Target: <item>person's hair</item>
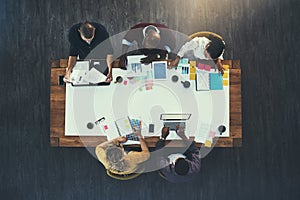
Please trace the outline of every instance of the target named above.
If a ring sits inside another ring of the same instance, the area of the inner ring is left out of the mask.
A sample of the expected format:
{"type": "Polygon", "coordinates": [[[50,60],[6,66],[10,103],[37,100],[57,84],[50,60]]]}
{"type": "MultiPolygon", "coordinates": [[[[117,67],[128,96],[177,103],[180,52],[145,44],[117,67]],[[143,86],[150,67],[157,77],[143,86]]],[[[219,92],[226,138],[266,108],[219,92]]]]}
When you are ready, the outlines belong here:
{"type": "Polygon", "coordinates": [[[144,47],[146,43],[150,48],[154,48],[157,47],[160,42],[160,34],[154,30],[153,29],[149,29],[149,31],[147,31],[147,34],[144,39],[143,43],[144,47]]]}
{"type": "Polygon", "coordinates": [[[95,29],[90,22],[86,21],[87,22],[82,23],[79,29],[80,33],[86,38],[89,39],[93,37],[94,35],[95,29]]]}
{"type": "Polygon", "coordinates": [[[210,55],[213,60],[217,59],[222,53],[225,48],[225,45],[223,41],[219,38],[215,37],[212,37],[208,39],[212,40],[211,41],[209,47],[206,49],[207,51],[210,55]]]}
{"type": "Polygon", "coordinates": [[[124,160],[124,153],[122,147],[116,146],[114,143],[113,145],[109,145],[105,150],[106,158],[110,165],[110,169],[113,169],[119,171],[124,171],[126,168],[126,164],[124,160]]]}
{"type": "Polygon", "coordinates": [[[175,171],[178,175],[182,175],[183,176],[187,174],[189,170],[189,165],[187,161],[183,158],[179,158],[176,160],[175,167],[175,171]]]}

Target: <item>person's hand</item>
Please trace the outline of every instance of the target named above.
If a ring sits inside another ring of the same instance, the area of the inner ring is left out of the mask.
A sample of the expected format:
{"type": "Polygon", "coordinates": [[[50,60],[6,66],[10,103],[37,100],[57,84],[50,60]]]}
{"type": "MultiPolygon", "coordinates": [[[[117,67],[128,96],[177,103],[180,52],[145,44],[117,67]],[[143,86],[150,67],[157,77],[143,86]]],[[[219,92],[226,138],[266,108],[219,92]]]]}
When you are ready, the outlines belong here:
{"type": "Polygon", "coordinates": [[[70,83],[71,82],[70,77],[70,73],[71,72],[67,71],[63,79],[64,82],[66,83],[70,83]]]}
{"type": "Polygon", "coordinates": [[[219,58],[216,64],[217,68],[220,74],[221,72],[222,75],[223,76],[225,68],[223,66],[220,59],[219,58]]]}
{"type": "Polygon", "coordinates": [[[169,127],[163,127],[161,131],[161,137],[165,140],[169,134],[169,127]]]}
{"type": "Polygon", "coordinates": [[[113,78],[112,76],[112,72],[109,72],[107,75],[106,82],[111,82],[113,78]]]}
{"type": "Polygon", "coordinates": [[[139,137],[142,138],[141,129],[134,128],[133,131],[134,134],[139,137]]]}
{"type": "Polygon", "coordinates": [[[126,55],[122,55],[120,58],[119,64],[119,68],[123,69],[127,69],[126,68],[128,62],[127,57],[126,55]]]}
{"type": "Polygon", "coordinates": [[[156,59],[157,59],[157,55],[155,54],[150,54],[146,57],[141,59],[140,62],[144,64],[149,64],[156,59]]]}
{"type": "Polygon", "coordinates": [[[184,128],[178,125],[176,127],[176,134],[181,137],[185,136],[184,128]]]}
{"type": "Polygon", "coordinates": [[[121,143],[125,143],[127,140],[128,139],[124,136],[119,136],[117,139],[117,141],[121,143]]]}
{"type": "Polygon", "coordinates": [[[179,62],[180,57],[179,59],[178,55],[176,58],[168,63],[168,68],[170,69],[177,66],[179,62]]]}

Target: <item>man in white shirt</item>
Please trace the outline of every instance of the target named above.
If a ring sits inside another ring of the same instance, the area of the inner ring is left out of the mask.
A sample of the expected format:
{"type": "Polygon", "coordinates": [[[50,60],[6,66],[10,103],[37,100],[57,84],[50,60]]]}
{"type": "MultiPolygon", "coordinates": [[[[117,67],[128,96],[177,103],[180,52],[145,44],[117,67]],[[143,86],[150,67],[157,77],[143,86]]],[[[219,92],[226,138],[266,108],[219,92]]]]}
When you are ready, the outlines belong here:
{"type": "Polygon", "coordinates": [[[209,38],[205,37],[196,37],[191,40],[183,45],[179,51],[176,58],[172,61],[170,62],[169,69],[178,65],[179,59],[186,55],[192,54],[195,57],[202,60],[213,60],[215,63],[219,71],[223,74],[223,70],[224,70],[221,63],[221,60],[223,60],[223,55],[225,48],[225,42],[219,38],[213,37],[209,38]]]}

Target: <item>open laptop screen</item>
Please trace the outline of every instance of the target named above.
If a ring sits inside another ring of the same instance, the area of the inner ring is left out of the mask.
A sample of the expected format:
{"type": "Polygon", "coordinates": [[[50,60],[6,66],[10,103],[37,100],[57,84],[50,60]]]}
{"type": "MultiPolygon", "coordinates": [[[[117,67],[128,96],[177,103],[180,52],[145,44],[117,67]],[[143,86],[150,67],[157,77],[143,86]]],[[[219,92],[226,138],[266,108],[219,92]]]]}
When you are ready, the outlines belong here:
{"type": "Polygon", "coordinates": [[[191,114],[161,114],[160,119],[163,120],[188,120],[190,118],[191,114]]]}

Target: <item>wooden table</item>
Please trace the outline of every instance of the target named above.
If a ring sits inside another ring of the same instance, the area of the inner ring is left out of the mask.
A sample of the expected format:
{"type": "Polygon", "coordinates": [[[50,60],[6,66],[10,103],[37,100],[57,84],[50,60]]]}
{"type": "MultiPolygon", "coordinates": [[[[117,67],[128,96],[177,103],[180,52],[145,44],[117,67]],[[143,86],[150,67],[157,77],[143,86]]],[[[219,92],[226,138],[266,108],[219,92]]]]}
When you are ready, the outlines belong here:
{"type": "MultiPolygon", "coordinates": [[[[86,137],[78,136],[65,136],[64,132],[65,124],[65,99],[66,89],[64,85],[62,86],[59,85],[59,76],[64,76],[66,69],[67,63],[67,59],[62,59],[58,60],[53,60],[51,64],[51,72],[50,95],[50,145],[54,147],[81,147],[90,146],[92,147],[98,145],[98,144],[107,140],[106,136],[84,136],[86,137]]],[[[215,147],[242,147],[242,119],[241,96],[241,77],[240,60],[225,60],[221,63],[229,65],[230,71],[230,137],[224,138],[218,138],[215,147]]],[[[157,136],[155,137],[148,137],[145,139],[149,147],[154,147],[156,142],[160,139],[157,136]]],[[[201,146],[201,142],[196,145],[201,146]]],[[[175,145],[177,143],[172,143],[175,145]]]]}

